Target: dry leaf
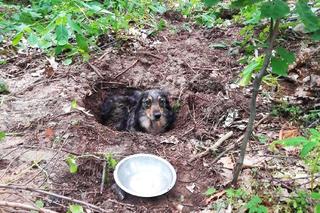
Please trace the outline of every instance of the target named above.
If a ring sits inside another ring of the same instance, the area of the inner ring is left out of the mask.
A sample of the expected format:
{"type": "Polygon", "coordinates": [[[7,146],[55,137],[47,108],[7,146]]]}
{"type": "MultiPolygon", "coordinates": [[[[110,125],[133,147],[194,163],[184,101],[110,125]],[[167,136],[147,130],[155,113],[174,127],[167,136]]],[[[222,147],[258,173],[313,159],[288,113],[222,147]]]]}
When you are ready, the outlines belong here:
{"type": "Polygon", "coordinates": [[[299,136],[299,129],[294,127],[293,128],[287,129],[282,128],[279,133],[279,140],[286,139],[286,138],[290,138],[299,136]]]}
{"type": "Polygon", "coordinates": [[[218,192],[211,196],[205,200],[206,205],[208,205],[212,200],[217,199],[224,195],[226,193],[224,189],[223,191],[218,192]]]}
{"type": "Polygon", "coordinates": [[[54,134],[55,136],[54,131],[52,128],[47,128],[45,131],[45,136],[48,141],[50,141],[54,139],[54,134]]]}
{"type": "Polygon", "coordinates": [[[46,66],[45,69],[44,74],[45,74],[47,78],[51,78],[54,74],[55,73],[54,69],[50,66],[46,66]]]}
{"type": "Polygon", "coordinates": [[[194,184],[196,183],[192,183],[191,185],[186,186],[187,189],[192,193],[193,193],[196,185],[194,184]]]}

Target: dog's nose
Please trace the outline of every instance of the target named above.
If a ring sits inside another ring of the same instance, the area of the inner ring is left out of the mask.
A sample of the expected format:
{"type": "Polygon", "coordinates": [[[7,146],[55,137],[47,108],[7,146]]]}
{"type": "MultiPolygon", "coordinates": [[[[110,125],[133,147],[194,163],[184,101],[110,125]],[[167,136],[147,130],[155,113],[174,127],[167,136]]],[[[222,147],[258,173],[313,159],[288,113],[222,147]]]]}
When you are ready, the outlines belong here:
{"type": "Polygon", "coordinates": [[[155,120],[159,120],[161,116],[161,113],[160,112],[156,112],[155,114],[154,112],[154,116],[155,120]]]}

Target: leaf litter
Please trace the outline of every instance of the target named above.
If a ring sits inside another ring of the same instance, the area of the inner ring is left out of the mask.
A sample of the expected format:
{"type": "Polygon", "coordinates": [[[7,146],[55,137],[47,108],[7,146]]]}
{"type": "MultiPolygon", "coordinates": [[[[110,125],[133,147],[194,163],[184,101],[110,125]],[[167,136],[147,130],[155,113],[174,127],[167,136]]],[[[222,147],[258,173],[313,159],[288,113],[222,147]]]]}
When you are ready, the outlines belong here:
{"type": "MultiPolygon", "coordinates": [[[[5,78],[12,95],[6,95],[1,108],[0,125],[6,133],[23,132],[20,142],[16,145],[19,149],[1,159],[0,170],[6,177],[4,183],[29,183],[39,187],[44,183],[52,190],[62,190],[65,195],[85,200],[107,209],[125,210],[129,207],[135,211],[143,211],[147,209],[154,211],[176,211],[175,203],[194,211],[203,210],[210,204],[224,195],[224,187],[232,178],[232,171],[237,154],[236,150],[231,151],[212,165],[213,158],[226,147],[235,143],[242,134],[248,117],[248,98],[246,93],[233,84],[237,79],[242,68],[237,62],[241,55],[228,56],[226,48],[210,48],[208,44],[221,44],[221,39],[227,43],[239,39],[239,28],[231,26],[222,32],[215,28],[208,30],[194,29],[173,34],[167,30],[159,33],[155,38],[143,37],[142,41],[129,40],[121,47],[130,46],[124,50],[116,48],[99,53],[91,61],[101,72],[104,79],[79,61],[67,68],[52,58],[38,57],[28,61],[22,67],[18,60],[2,66],[2,72],[15,78],[5,78]],[[99,123],[99,107],[104,97],[133,88],[149,88],[160,87],[170,92],[172,102],[179,101],[180,105],[177,121],[174,129],[157,137],[141,133],[118,132],[99,123]],[[170,161],[177,171],[178,179],[175,187],[166,195],[152,199],[142,199],[131,196],[120,202],[111,202],[110,199],[117,199],[111,188],[114,181],[111,170],[107,175],[108,180],[102,194],[97,193],[100,189],[102,162],[93,156],[107,152],[113,154],[117,160],[131,154],[143,152],[156,154],[170,161]],[[18,156],[30,149],[45,151],[52,148],[56,154],[46,159],[45,168],[46,173],[41,173],[36,169],[29,169],[31,158],[23,163],[18,156]],[[231,130],[235,132],[233,137],[224,142],[224,146],[219,148],[215,153],[188,163],[189,159],[199,150],[208,147],[222,135],[231,130]],[[71,174],[65,161],[70,153],[80,156],[88,156],[74,160],[78,165],[77,173],[71,174]],[[203,194],[209,186],[213,187],[218,191],[209,198],[203,194]],[[129,67],[131,67],[114,81],[113,78],[129,67]],[[71,108],[72,100],[77,100],[77,107],[71,108]],[[9,162],[16,158],[16,162],[11,164],[11,168],[7,170],[9,162]],[[129,66],[136,60],[140,60],[133,67],[129,66]],[[149,54],[137,54],[140,50],[149,54]],[[44,143],[47,139],[54,143],[44,143]],[[55,123],[54,128],[48,123],[55,123]],[[16,171],[19,177],[13,175],[16,171]],[[26,174],[22,168],[27,169],[26,174]]],[[[264,179],[278,178],[284,181],[287,177],[296,178],[294,182],[305,185],[299,178],[307,175],[305,169],[292,152],[270,153],[265,144],[251,140],[247,155],[240,185],[245,186],[253,182],[259,183],[259,179],[251,172],[256,168],[264,179]],[[293,157],[288,160],[282,157],[282,153],[293,157]]],[[[314,73],[310,79],[299,71],[313,61],[313,57],[297,58],[295,66],[291,67],[292,71],[297,74],[296,84],[281,83],[285,89],[284,95],[296,98],[312,99],[312,103],[319,99],[309,85],[318,86],[318,74],[314,73]],[[297,93],[299,86],[312,93],[297,93]]],[[[282,129],[287,119],[279,116],[270,119],[256,128],[255,132],[273,136],[281,130],[281,138],[290,137],[298,134],[297,126],[290,129],[282,129]]],[[[13,150],[11,142],[16,137],[7,135],[5,140],[0,143],[1,152],[13,150]]],[[[270,112],[271,102],[260,99],[258,103],[258,113],[270,112]]],[[[64,42],[64,38],[59,36],[60,42],[64,42]]],[[[30,55],[38,54],[30,50],[30,55]]],[[[59,210],[59,206],[54,207],[59,210]]]]}

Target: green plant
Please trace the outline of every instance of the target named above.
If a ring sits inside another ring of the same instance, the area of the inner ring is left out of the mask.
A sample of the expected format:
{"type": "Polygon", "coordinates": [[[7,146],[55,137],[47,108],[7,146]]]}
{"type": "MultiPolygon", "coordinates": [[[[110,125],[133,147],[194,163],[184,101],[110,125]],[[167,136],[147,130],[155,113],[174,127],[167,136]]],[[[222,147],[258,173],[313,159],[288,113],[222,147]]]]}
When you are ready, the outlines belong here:
{"type": "Polygon", "coordinates": [[[267,213],[268,211],[266,207],[262,205],[261,206],[262,200],[259,198],[261,197],[254,195],[256,196],[254,196],[250,199],[246,205],[246,209],[247,208],[249,213],[267,213]]]}
{"type": "Polygon", "coordinates": [[[107,162],[108,168],[112,169],[116,169],[115,168],[118,162],[116,159],[114,159],[113,155],[111,153],[107,153],[106,155],[105,153],[105,158],[107,162]]]}
{"type": "Polygon", "coordinates": [[[70,173],[74,174],[77,173],[78,169],[78,166],[76,161],[77,157],[73,155],[70,154],[67,158],[66,161],[67,165],[68,163],[70,173]]]}
{"type": "Polygon", "coordinates": [[[8,94],[9,92],[8,86],[7,85],[4,81],[0,80],[0,94],[8,94]]]}
{"type": "Polygon", "coordinates": [[[230,203],[232,203],[236,202],[237,199],[245,199],[245,198],[247,195],[247,193],[240,188],[238,189],[237,189],[230,188],[226,190],[226,195],[228,199],[229,204],[230,203]]]}
{"type": "Polygon", "coordinates": [[[84,210],[82,206],[78,205],[69,205],[69,207],[67,213],[84,213],[84,210]]]}
{"type": "Polygon", "coordinates": [[[210,187],[205,191],[207,192],[202,193],[205,195],[209,197],[216,193],[218,191],[214,188],[210,187]]]}
{"type": "Polygon", "coordinates": [[[308,166],[310,170],[311,179],[310,186],[311,184],[311,189],[314,189],[315,174],[319,172],[320,172],[320,132],[316,129],[309,129],[309,133],[307,137],[300,136],[277,141],[273,143],[280,144],[281,144],[285,146],[296,146],[301,147],[300,156],[305,162],[308,166]]]}
{"type": "Polygon", "coordinates": [[[309,124],[317,121],[320,120],[320,110],[318,109],[313,109],[315,110],[310,110],[306,113],[304,114],[302,118],[304,122],[309,123],[309,124]]]}
{"type": "MultiPolygon", "coordinates": [[[[164,12],[165,8],[162,3],[149,0],[140,0],[132,1],[118,0],[94,1],[73,0],[67,1],[57,0],[53,1],[47,0],[30,0],[30,6],[6,4],[0,1],[3,13],[0,14],[0,29],[3,34],[1,41],[11,41],[12,46],[23,49],[28,48],[38,48],[50,55],[63,56],[68,59],[64,64],[70,64],[75,55],[82,55],[84,60],[88,60],[90,51],[99,48],[97,42],[100,36],[105,34],[116,33],[128,29],[131,23],[136,23],[136,25],[141,27],[149,23],[156,23],[155,15],[160,12],[164,12]]],[[[160,24],[156,24],[157,30],[161,30],[164,22],[160,20],[160,24]]]]}
{"type": "Polygon", "coordinates": [[[0,141],[4,140],[6,136],[6,133],[4,131],[0,131],[0,141]]]}
{"type": "Polygon", "coordinates": [[[308,206],[309,206],[308,197],[307,193],[302,191],[299,191],[298,193],[293,196],[289,199],[288,203],[291,208],[293,212],[302,213],[307,212],[308,206]]]}
{"type": "Polygon", "coordinates": [[[287,102],[281,102],[281,103],[277,105],[272,108],[271,115],[275,116],[279,116],[288,117],[291,119],[289,120],[298,121],[301,115],[302,115],[302,111],[300,107],[299,106],[291,105],[287,102]]]}

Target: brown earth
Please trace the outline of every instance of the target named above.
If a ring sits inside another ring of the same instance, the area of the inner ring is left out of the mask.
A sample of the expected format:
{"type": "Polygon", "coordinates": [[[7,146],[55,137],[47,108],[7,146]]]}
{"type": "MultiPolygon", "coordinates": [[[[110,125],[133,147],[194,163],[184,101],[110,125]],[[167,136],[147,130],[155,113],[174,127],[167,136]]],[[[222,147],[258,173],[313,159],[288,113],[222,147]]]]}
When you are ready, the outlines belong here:
{"type": "MultiPolygon", "coordinates": [[[[236,61],[241,57],[241,53],[234,54],[234,41],[241,40],[239,36],[239,27],[232,26],[225,29],[218,28],[207,30],[194,28],[189,32],[182,30],[174,34],[168,30],[161,32],[155,37],[144,39],[137,37],[121,43],[120,47],[110,47],[94,55],[89,64],[77,61],[71,66],[59,65],[57,69],[52,69],[48,59],[34,52],[22,53],[10,63],[1,67],[1,74],[10,88],[10,95],[2,96],[0,125],[2,130],[10,133],[0,145],[0,177],[2,185],[10,183],[44,189],[92,203],[105,209],[110,209],[120,212],[126,211],[137,212],[155,212],[198,211],[208,208],[207,197],[203,194],[210,186],[222,192],[230,180],[232,168],[228,167],[222,162],[216,163],[215,158],[217,154],[211,155],[189,162],[190,158],[203,149],[210,146],[224,134],[233,130],[233,136],[225,142],[216,152],[220,153],[235,142],[242,135],[249,113],[248,106],[251,90],[239,88],[236,83],[243,67],[236,61]],[[167,90],[170,94],[171,103],[179,109],[177,120],[173,129],[163,134],[157,136],[141,133],[117,132],[112,127],[99,124],[99,108],[103,99],[111,94],[124,92],[131,88],[161,88],[167,90]],[[105,153],[112,153],[117,160],[134,153],[151,153],[167,159],[176,169],[178,178],[175,187],[168,193],[160,197],[145,199],[128,195],[125,200],[120,202],[111,188],[114,182],[111,170],[108,174],[107,181],[102,194],[100,194],[103,161],[99,158],[105,153]],[[79,171],[75,174],[71,174],[64,160],[69,154],[78,156],[79,171]],[[212,48],[209,44],[222,42],[227,44],[228,48],[212,48]],[[70,108],[72,100],[77,100],[78,109],[70,108]],[[231,118],[232,122],[228,124],[227,120],[231,118]]],[[[278,137],[278,133],[283,126],[295,126],[284,118],[269,117],[256,129],[255,134],[262,133],[268,135],[268,143],[263,145],[254,139],[249,147],[250,156],[258,159],[262,156],[274,155],[267,150],[267,144],[278,137]]],[[[266,165],[257,168],[261,171],[257,177],[248,168],[240,183],[244,185],[262,178],[272,178],[274,170],[268,170],[268,165],[274,165],[278,169],[279,159],[262,158],[266,165]]],[[[270,111],[272,102],[264,96],[259,96],[257,121],[264,117],[270,111]]],[[[59,212],[65,211],[68,205],[65,201],[50,197],[43,198],[46,202],[45,206],[59,212]]],[[[0,191],[0,198],[6,200],[24,200],[20,197],[7,191],[0,191]]],[[[288,167],[298,165],[295,154],[292,158],[283,163],[288,167]]],[[[238,150],[225,154],[234,161],[238,155],[238,150]]],[[[35,200],[39,195],[25,193],[26,199],[35,200]]],[[[271,95],[278,94],[271,88],[266,88],[271,95]]],[[[270,198],[260,190],[261,198],[270,198]]],[[[319,100],[319,93],[317,93],[312,100],[319,100]]],[[[254,190],[261,189],[259,184],[254,190]]]]}

